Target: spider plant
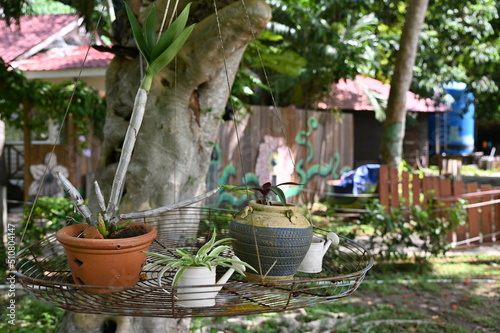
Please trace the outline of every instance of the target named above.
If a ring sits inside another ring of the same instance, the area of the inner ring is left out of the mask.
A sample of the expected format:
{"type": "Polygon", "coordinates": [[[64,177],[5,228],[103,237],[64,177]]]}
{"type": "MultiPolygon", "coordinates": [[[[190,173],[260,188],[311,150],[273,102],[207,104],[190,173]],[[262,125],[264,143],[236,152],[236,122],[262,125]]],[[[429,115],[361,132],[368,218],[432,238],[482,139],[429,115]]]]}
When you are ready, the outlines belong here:
{"type": "Polygon", "coordinates": [[[150,255],[161,259],[145,266],[145,271],[154,267],[154,266],[166,264],[159,273],[158,280],[158,284],[162,286],[162,280],[163,276],[168,270],[178,268],[171,285],[175,286],[184,271],[191,267],[206,267],[211,270],[220,265],[227,268],[231,268],[240,274],[244,276],[243,271],[238,267],[238,263],[254,271],[256,270],[248,264],[234,257],[232,259],[221,254],[231,246],[223,244],[230,242],[233,238],[227,238],[216,240],[216,232],[214,231],[210,240],[206,243],[194,254],[187,249],[177,248],[175,251],[179,257],[174,257],[160,253],[150,252],[143,252],[150,255]]]}

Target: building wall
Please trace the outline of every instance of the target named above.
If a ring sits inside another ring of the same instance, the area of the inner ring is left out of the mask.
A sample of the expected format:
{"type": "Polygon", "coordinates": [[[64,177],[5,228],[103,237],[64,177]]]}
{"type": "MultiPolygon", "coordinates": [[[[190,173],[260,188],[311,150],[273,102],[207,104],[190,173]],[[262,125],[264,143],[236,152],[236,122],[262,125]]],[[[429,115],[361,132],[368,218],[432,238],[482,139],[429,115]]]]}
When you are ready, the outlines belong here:
{"type": "Polygon", "coordinates": [[[380,164],[380,149],[382,140],[383,124],[379,122],[375,119],[374,112],[370,111],[357,111],[353,113],[354,121],[354,168],[358,167],[365,164],[380,164]]]}
{"type": "MultiPolygon", "coordinates": [[[[252,114],[242,118],[237,115],[237,122],[227,121],[220,126],[218,139],[214,146],[214,152],[208,178],[208,188],[213,188],[220,184],[242,184],[246,182],[261,183],[273,180],[273,175],[277,183],[289,181],[305,184],[306,193],[310,193],[314,197],[315,193],[326,191],[326,181],[330,179],[338,179],[346,168],[351,170],[353,161],[353,123],[351,114],[334,114],[329,112],[281,108],[277,110],[271,107],[257,106],[252,108],[252,114]]],[[[236,197],[228,193],[223,198],[227,198],[230,203],[237,206],[236,197]]],[[[287,195],[293,195],[293,189],[289,189],[287,195]]],[[[312,201],[302,197],[295,200],[312,201]]]]}
{"type": "MultiPolygon", "coordinates": [[[[380,151],[381,147],[383,130],[383,123],[377,121],[374,116],[373,112],[357,111],[353,113],[354,121],[354,168],[371,163],[379,164],[381,161],[380,151]]],[[[428,113],[418,113],[414,121],[407,121],[403,143],[403,158],[413,166],[417,165],[416,160],[419,159],[419,163],[427,165],[429,157],[428,152],[428,113]]]]}

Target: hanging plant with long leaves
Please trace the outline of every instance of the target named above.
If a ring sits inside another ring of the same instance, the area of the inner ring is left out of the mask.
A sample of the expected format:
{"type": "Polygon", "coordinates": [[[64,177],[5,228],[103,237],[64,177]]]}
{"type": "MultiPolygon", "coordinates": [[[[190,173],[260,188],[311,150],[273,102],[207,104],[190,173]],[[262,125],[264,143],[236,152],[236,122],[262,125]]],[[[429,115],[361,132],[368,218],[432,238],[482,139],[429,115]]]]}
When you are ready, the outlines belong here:
{"type": "Polygon", "coordinates": [[[149,92],[153,77],[173,60],[187,40],[196,25],[186,26],[191,4],[187,5],[178,17],[161,36],[158,40],[155,35],[156,13],[155,7],[153,6],[146,19],[144,32],[129,5],[125,3],[126,12],[131,25],[134,37],[138,48],[148,65],[146,72],[140,87],[149,92]]]}
{"type": "MultiPolygon", "coordinates": [[[[105,237],[116,228],[121,219],[117,214],[120,198],[124,184],[125,175],[128,168],[138,132],[142,123],[148,95],[154,76],[171,62],[181,49],[194,29],[194,25],[186,27],[187,20],[189,15],[190,5],[189,3],[173,23],[157,39],[155,34],[156,10],[154,5],[147,16],[143,31],[133,12],[127,3],[125,5],[127,14],[137,46],[147,63],[147,67],[134,101],[132,114],[124,141],[120,158],[113,182],[108,205],[106,205],[98,184],[95,181],[95,190],[101,212],[97,213],[97,218],[93,217],[91,212],[85,205],[82,197],[76,189],[63,175],[58,174],[69,197],[73,200],[78,211],[88,223],[98,228],[99,232],[105,237]]],[[[216,190],[208,193],[171,206],[156,208],[168,210],[184,205],[188,205],[216,192],[216,190]]],[[[123,228],[126,224],[119,224],[123,228]]]]}
{"type": "Polygon", "coordinates": [[[123,182],[131,157],[137,134],[140,128],[143,118],[148,94],[154,77],[158,72],[169,64],[173,60],[187,40],[194,28],[194,24],[186,28],[187,21],[189,14],[190,4],[187,5],[178,17],[159,38],[157,43],[155,38],[156,10],[154,5],[148,15],[145,24],[144,32],[128,4],[125,4],[127,13],[137,45],[140,51],[147,63],[147,68],[143,79],[136,95],[132,114],[125,138],[121,155],[113,183],[109,202],[104,219],[106,223],[115,215],[118,209],[118,204],[123,187],[123,182]]]}

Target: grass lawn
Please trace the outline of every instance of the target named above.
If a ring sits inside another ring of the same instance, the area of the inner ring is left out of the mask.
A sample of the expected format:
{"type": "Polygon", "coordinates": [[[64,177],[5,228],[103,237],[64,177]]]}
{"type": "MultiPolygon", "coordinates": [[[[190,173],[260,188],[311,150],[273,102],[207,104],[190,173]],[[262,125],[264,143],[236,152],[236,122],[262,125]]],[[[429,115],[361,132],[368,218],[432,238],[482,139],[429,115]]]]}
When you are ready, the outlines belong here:
{"type": "Polygon", "coordinates": [[[191,332],[297,332],[381,332],[448,332],[452,333],[471,332],[497,332],[500,325],[499,311],[500,307],[500,257],[472,256],[433,259],[430,264],[424,266],[411,263],[376,264],[368,274],[360,288],[351,296],[330,304],[307,308],[288,313],[229,318],[194,319],[191,326],[191,332]]]}

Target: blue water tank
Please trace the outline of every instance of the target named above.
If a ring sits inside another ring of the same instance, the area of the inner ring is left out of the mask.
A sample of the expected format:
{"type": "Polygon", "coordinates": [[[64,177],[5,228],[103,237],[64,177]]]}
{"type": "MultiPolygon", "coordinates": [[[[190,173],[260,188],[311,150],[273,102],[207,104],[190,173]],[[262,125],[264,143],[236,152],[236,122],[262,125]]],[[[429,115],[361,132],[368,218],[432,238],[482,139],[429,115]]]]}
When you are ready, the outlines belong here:
{"type": "Polygon", "coordinates": [[[444,85],[445,90],[455,99],[451,106],[452,110],[447,113],[432,114],[429,118],[429,152],[431,155],[436,154],[436,145],[437,135],[439,138],[439,152],[451,155],[469,155],[473,153],[474,149],[474,116],[475,108],[473,102],[474,98],[473,94],[466,91],[467,85],[461,82],[454,82],[444,85]]]}

